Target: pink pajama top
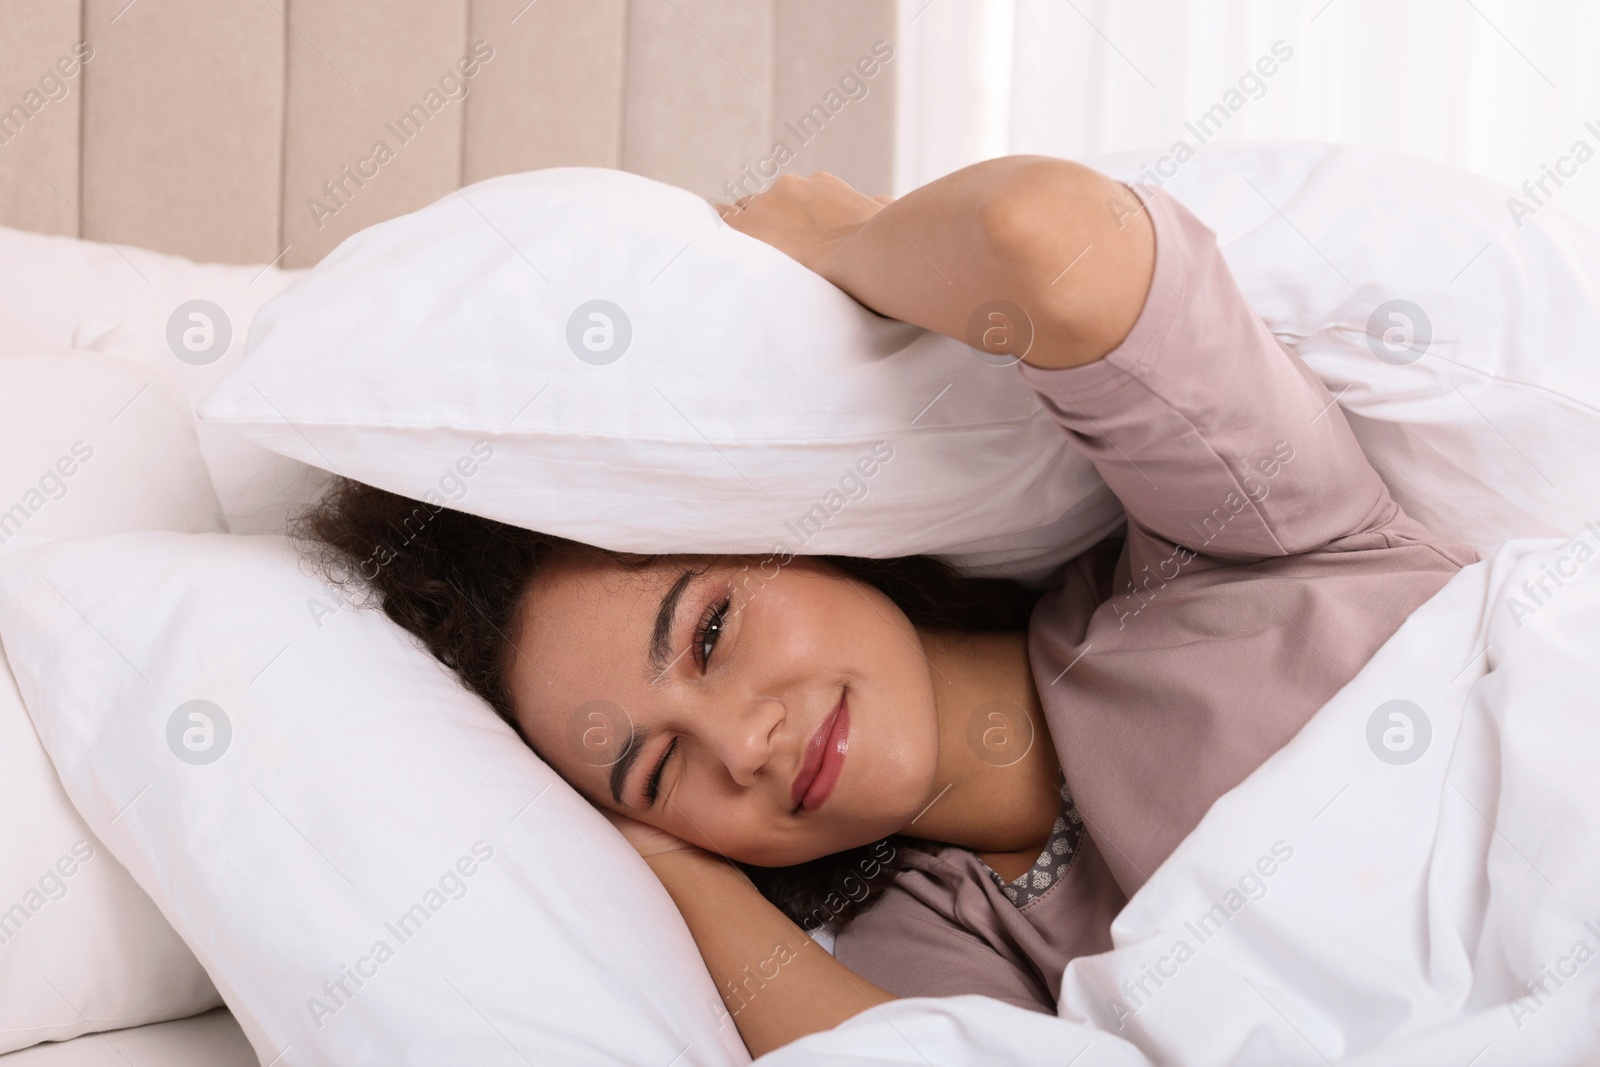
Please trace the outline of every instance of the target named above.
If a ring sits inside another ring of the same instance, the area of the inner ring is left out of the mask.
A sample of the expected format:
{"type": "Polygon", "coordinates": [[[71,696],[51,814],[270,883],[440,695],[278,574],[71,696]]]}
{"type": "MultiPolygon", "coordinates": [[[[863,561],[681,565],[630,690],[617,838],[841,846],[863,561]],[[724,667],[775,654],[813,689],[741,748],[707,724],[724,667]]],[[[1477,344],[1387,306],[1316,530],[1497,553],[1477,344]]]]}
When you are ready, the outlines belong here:
{"type": "Polygon", "coordinates": [[[1111,919],[1217,800],[1287,742],[1362,666],[1399,625],[1477,555],[1469,546],[1444,542],[1402,511],[1359,448],[1336,402],[1300,359],[1280,345],[1241,295],[1207,226],[1159,189],[1138,186],[1157,235],[1154,275],[1144,308],[1127,338],[1100,362],[1060,371],[1017,365],[1023,377],[1121,500],[1129,519],[1125,546],[1103,546],[1067,564],[1064,586],[1039,601],[1028,626],[1031,667],[1064,776],[1062,816],[1035,868],[1008,886],[971,851],[950,845],[933,854],[905,853],[909,865],[873,905],[838,933],[835,956],[869,980],[900,996],[985,995],[1054,1014],[1064,967],[1075,956],[1109,950],[1111,919]]]}

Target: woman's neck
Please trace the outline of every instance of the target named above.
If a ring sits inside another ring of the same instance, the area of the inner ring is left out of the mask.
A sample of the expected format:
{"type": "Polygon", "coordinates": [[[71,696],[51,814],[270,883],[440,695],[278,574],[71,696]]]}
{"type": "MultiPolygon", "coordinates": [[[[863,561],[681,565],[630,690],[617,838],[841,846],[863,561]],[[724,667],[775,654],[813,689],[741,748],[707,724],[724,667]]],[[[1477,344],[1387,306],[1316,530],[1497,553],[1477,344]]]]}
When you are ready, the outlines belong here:
{"type": "Polygon", "coordinates": [[[932,674],[939,731],[939,758],[927,807],[900,833],[992,853],[1026,852],[1043,848],[1060,810],[1059,763],[1029,666],[1026,632],[972,634],[918,630],[932,674]]]}

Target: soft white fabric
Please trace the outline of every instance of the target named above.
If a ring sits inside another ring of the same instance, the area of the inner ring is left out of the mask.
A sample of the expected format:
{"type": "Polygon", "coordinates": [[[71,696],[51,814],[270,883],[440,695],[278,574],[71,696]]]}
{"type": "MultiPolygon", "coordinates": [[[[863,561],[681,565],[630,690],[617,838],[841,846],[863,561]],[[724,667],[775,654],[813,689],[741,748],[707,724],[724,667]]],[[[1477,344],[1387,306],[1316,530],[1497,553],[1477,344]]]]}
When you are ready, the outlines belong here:
{"type": "MultiPolygon", "coordinates": [[[[1594,338],[1600,335],[1600,240],[1552,207],[1516,227],[1504,207],[1508,190],[1485,179],[1441,165],[1354,148],[1279,143],[1210,149],[1159,182],[1214,230],[1243,293],[1280,341],[1294,348],[1337,398],[1361,446],[1405,510],[1440,535],[1469,542],[1487,555],[1510,537],[1565,536],[1592,515],[1585,510],[1600,492],[1600,364],[1594,359],[1594,338]],[[1400,309],[1378,310],[1403,299],[1422,311],[1400,309]]],[[[1085,162],[1120,179],[1149,178],[1148,153],[1129,153],[1085,162]]]]}
{"type": "Polygon", "coordinates": [[[1595,1063],[1600,1037],[1600,798],[1594,786],[1600,735],[1594,704],[1600,673],[1592,648],[1600,613],[1600,523],[1591,523],[1570,540],[1519,540],[1462,572],[1417,612],[1293,741],[1218,803],[1113,922],[1114,950],[1068,964],[1057,1020],[980,997],[899,1001],[764,1056],[759,1064],[1066,1063],[1087,1048],[1081,1064],[1271,1067],[1344,1063],[1373,1067],[1458,1064],[1479,1067],[1573,1067],[1595,1063]]]}
{"type": "Polygon", "coordinates": [[[19,535],[34,538],[82,537],[141,528],[201,532],[227,529],[198,446],[187,400],[164,376],[126,359],[90,352],[60,351],[0,357],[0,547],[19,535]]]}
{"type": "Polygon", "coordinates": [[[944,552],[973,569],[1037,578],[1088,547],[1121,521],[1120,506],[1010,367],[987,364],[963,343],[878,316],[776,249],[725,226],[707,203],[686,191],[620,170],[558,168],[494,178],[354,235],[256,317],[245,359],[200,406],[201,418],[297,459],[406,495],[424,497],[473,440],[490,440],[497,456],[453,507],[618,550],[869,555],[944,552]]]}
{"type": "MultiPolygon", "coordinates": [[[[268,266],[203,264],[137,247],[0,228],[0,356],[78,348],[119,355],[160,371],[176,384],[193,407],[242,356],[246,329],[260,306],[305,272],[268,266]],[[178,310],[196,299],[212,302],[222,313],[193,319],[178,310]],[[178,358],[168,331],[176,317],[178,345],[187,358],[178,358]],[[213,354],[225,332],[232,342],[213,354]]],[[[278,532],[291,505],[309,498],[324,479],[308,467],[215,428],[200,426],[200,446],[232,532],[278,532]]]]}
{"type": "Polygon", "coordinates": [[[618,833],[408,635],[379,612],[350,609],[303,567],[283,537],[146,533],[43,545],[0,558],[0,634],[41,737],[76,807],[202,959],[262,1061],[281,1065],[627,1063],[738,1064],[749,1060],[685,926],[660,883],[618,833]]]}
{"type": "Polygon", "coordinates": [[[0,809],[8,814],[0,828],[0,1053],[94,1032],[189,1016],[220,1004],[219,995],[191,952],[114,855],[103,846],[68,799],[34,729],[4,656],[0,656],[0,809]]]}
{"type": "MultiPolygon", "coordinates": [[[[153,904],[72,807],[29,719],[6,659],[0,654],[0,810],[8,816],[0,822],[0,1052],[101,1030],[190,1015],[220,1003],[217,993],[194,957],[153,904]]],[[[98,535],[129,529],[222,530],[221,514],[196,444],[189,404],[166,379],[128,361],[92,353],[67,352],[0,358],[0,556],[47,538],[98,535]]]]}
{"type": "Polygon", "coordinates": [[[107,1034],[91,1034],[60,1044],[42,1044],[4,1057],[2,1067],[259,1067],[260,1063],[234,1019],[224,1008],[189,1018],[146,1025],[107,1034]]]}

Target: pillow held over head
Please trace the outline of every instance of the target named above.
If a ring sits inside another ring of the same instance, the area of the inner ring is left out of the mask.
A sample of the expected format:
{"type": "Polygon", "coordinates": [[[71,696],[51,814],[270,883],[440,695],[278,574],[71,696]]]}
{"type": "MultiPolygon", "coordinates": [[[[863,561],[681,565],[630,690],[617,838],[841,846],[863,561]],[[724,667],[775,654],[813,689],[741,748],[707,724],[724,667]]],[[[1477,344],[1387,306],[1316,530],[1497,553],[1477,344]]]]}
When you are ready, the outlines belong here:
{"type": "Polygon", "coordinates": [[[970,570],[1039,579],[1121,523],[1121,507],[1011,366],[992,366],[962,343],[878,316],[784,254],[723,224],[711,205],[686,191],[622,171],[556,167],[491,179],[350,237],[297,284],[262,308],[250,330],[245,360],[201,403],[202,419],[305,462],[411,497],[435,496],[462,510],[618,551],[950,556],[970,570]],[[454,495],[438,488],[479,438],[492,442],[494,458],[454,495]]]}

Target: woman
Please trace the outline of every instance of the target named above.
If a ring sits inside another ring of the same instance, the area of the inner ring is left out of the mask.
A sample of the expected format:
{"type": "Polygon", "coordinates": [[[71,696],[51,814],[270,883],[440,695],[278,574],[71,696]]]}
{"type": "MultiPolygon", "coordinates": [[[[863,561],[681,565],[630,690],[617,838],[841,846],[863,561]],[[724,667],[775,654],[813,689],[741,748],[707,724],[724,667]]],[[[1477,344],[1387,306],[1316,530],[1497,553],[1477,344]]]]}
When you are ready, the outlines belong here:
{"type": "MultiPolygon", "coordinates": [[[[1443,543],[1401,511],[1359,449],[1336,403],[1299,360],[1280,346],[1239,294],[1209,230],[1160,189],[1130,189],[1068,161],[1016,156],[971,166],[893,201],[874,202],[832,176],[782,177],[769,191],[721,210],[727,223],[791,255],[878,313],[967,340],[976,321],[988,351],[1021,357],[1016,369],[1125,504],[1128,532],[1067,564],[1057,588],[1039,598],[1007,583],[960,580],[935,560],[652,558],[611,553],[445,511],[374,579],[385,607],[514,724],[527,741],[624,832],[676,901],[753,1056],[900,996],[982,993],[1051,1013],[1069,959],[1110,948],[1109,922],[1212,804],[1292,737],[1419,605],[1476,556],[1469,547],[1443,543]],[[843,924],[832,957],[795,927],[830,919],[843,924]]],[[[305,530],[347,558],[366,558],[408,501],[346,482],[306,518],[305,530]]]]}

